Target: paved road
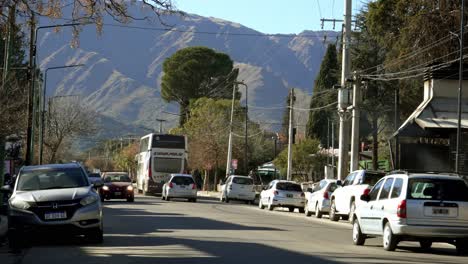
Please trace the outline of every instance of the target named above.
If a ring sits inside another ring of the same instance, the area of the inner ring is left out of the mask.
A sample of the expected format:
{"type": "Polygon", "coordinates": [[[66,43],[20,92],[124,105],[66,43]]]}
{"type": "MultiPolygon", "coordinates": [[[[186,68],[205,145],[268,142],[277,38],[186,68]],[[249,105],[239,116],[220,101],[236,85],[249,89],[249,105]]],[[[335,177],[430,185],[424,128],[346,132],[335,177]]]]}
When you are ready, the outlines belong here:
{"type": "Polygon", "coordinates": [[[153,197],[137,197],[136,202],[132,204],[118,201],[105,202],[105,241],[103,245],[90,245],[79,239],[74,239],[64,244],[60,238],[50,238],[46,241],[33,241],[33,246],[17,255],[8,254],[0,246],[0,263],[35,263],[59,263],[63,264],[86,263],[185,263],[192,264],[196,263],[211,264],[234,263],[238,264],[255,263],[281,264],[316,263],[468,263],[468,257],[456,257],[454,247],[436,243],[430,252],[421,252],[416,243],[402,243],[396,252],[387,252],[382,249],[380,239],[369,239],[363,247],[353,246],[351,242],[351,226],[346,223],[333,223],[326,219],[322,220],[306,217],[298,213],[263,211],[254,206],[248,206],[240,203],[234,204],[224,204],[211,200],[200,200],[196,204],[183,201],[165,202],[153,197]]]}

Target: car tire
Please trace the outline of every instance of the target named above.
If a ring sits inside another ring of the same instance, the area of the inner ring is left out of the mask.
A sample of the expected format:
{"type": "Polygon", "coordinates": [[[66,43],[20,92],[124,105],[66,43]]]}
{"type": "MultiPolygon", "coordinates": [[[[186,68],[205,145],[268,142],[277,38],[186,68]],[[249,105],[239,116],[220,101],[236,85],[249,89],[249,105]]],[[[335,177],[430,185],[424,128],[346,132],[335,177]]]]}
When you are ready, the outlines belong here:
{"type": "Polygon", "coordinates": [[[335,222],[339,220],[340,218],[340,216],[336,214],[336,209],[335,202],[336,201],[332,200],[331,205],[329,216],[330,220],[335,222]]]}
{"type": "Polygon", "coordinates": [[[383,242],[383,246],[384,250],[389,251],[395,251],[396,248],[398,244],[398,237],[395,235],[394,235],[392,231],[389,223],[387,222],[384,227],[383,238],[382,237],[383,242]]]}
{"type": "Polygon", "coordinates": [[[311,213],[308,208],[309,208],[308,202],[306,202],[304,208],[304,212],[306,217],[310,217],[312,215],[312,211],[311,213]]]}
{"type": "Polygon", "coordinates": [[[247,205],[251,203],[251,201],[247,200],[246,199],[245,204],[247,204],[247,205]]]}
{"type": "Polygon", "coordinates": [[[91,243],[95,244],[99,244],[103,243],[103,232],[101,228],[99,227],[95,228],[94,228],[88,232],[85,236],[86,240],[91,243]]]}
{"type": "Polygon", "coordinates": [[[192,200],[193,203],[196,203],[197,201],[196,197],[195,199],[194,197],[192,200]]]}
{"type": "Polygon", "coordinates": [[[225,203],[229,203],[230,201],[230,200],[227,196],[227,194],[224,200],[225,200],[225,203]]]}
{"type": "Polygon", "coordinates": [[[304,207],[300,207],[298,208],[299,212],[299,213],[304,214],[305,212],[304,207]]]}
{"type": "Polygon", "coordinates": [[[162,201],[163,200],[167,200],[166,199],[164,195],[163,193],[161,196],[162,201]]]}
{"type": "Polygon", "coordinates": [[[260,197],[259,202],[259,209],[262,209],[262,211],[265,207],[262,202],[262,200],[260,197]]]}
{"type": "Polygon", "coordinates": [[[131,202],[130,203],[134,202],[134,197],[129,197],[128,199],[127,197],[127,202],[131,202]]]}
{"type": "Polygon", "coordinates": [[[269,211],[273,211],[274,209],[274,204],[273,206],[272,201],[270,201],[267,207],[267,208],[269,211]]]}
{"type": "Polygon", "coordinates": [[[170,197],[166,195],[165,198],[166,201],[170,201],[171,198],[170,197]]]}
{"type": "Polygon", "coordinates": [[[356,208],[355,201],[352,201],[350,206],[350,210],[348,216],[348,220],[352,223],[353,223],[353,219],[355,210],[356,208]]]}
{"type": "Polygon", "coordinates": [[[289,212],[294,212],[295,208],[293,207],[288,207],[289,212]]]}
{"type": "Polygon", "coordinates": [[[253,200],[251,200],[250,203],[251,205],[255,205],[255,199],[253,200]]]}
{"type": "Polygon", "coordinates": [[[464,238],[466,239],[457,239],[455,243],[456,249],[457,254],[463,256],[464,256],[468,255],[468,239],[464,238]]]}
{"type": "Polygon", "coordinates": [[[359,246],[364,245],[366,239],[366,235],[363,234],[360,227],[359,223],[357,219],[356,218],[353,222],[353,230],[352,234],[353,244],[359,246]]]}
{"type": "Polygon", "coordinates": [[[323,214],[320,210],[317,202],[315,209],[315,217],[318,218],[322,218],[323,214]]]}
{"type": "Polygon", "coordinates": [[[428,240],[422,240],[420,241],[419,241],[421,249],[425,251],[427,251],[431,249],[432,245],[433,242],[428,240]]]}

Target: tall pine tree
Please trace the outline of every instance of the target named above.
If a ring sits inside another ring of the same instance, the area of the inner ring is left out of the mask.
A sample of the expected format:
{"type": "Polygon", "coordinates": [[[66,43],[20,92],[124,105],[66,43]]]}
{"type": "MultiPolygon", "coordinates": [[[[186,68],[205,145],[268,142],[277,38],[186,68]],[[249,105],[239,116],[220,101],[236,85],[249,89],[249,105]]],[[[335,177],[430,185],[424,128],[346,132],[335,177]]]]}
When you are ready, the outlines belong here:
{"type": "MultiPolygon", "coordinates": [[[[332,91],[334,85],[338,83],[339,64],[338,63],[336,45],[332,44],[329,44],[320,68],[319,74],[316,80],[310,105],[311,109],[322,107],[331,104],[337,100],[337,93],[332,91]]],[[[309,119],[307,124],[306,133],[307,137],[320,139],[322,146],[325,146],[327,142],[328,130],[328,121],[333,119],[335,109],[332,107],[318,110],[310,110],[309,119]]]]}

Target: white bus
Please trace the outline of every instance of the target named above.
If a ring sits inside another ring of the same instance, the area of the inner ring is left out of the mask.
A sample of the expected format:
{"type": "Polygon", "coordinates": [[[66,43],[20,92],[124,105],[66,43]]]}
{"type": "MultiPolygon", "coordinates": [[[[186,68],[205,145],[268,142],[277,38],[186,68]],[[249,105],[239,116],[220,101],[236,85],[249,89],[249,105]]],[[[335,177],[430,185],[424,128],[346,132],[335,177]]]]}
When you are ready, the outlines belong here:
{"type": "Polygon", "coordinates": [[[162,134],[157,134],[151,133],[141,138],[140,143],[140,150],[138,155],[137,186],[138,191],[144,194],[152,193],[153,194],[162,192],[162,185],[168,180],[170,173],[184,173],[187,161],[187,140],[185,136],[162,134]]]}

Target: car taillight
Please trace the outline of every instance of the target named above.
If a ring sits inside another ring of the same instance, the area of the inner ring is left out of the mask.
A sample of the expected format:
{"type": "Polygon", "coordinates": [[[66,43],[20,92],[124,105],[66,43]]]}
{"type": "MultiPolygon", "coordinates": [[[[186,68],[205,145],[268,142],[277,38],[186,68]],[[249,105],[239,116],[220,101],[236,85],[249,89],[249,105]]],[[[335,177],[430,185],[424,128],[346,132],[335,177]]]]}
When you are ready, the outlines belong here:
{"type": "Polygon", "coordinates": [[[173,188],[174,186],[172,182],[169,183],[169,188],[173,188]]]}
{"type": "Polygon", "coordinates": [[[149,163],[148,174],[148,178],[152,178],[152,164],[151,159],[149,159],[149,163]]]}
{"type": "Polygon", "coordinates": [[[325,199],[329,199],[329,195],[328,192],[324,192],[323,198],[325,199]]]}
{"type": "Polygon", "coordinates": [[[397,210],[397,216],[400,218],[406,218],[407,216],[407,211],[406,200],[402,200],[398,205],[397,210]]]}
{"type": "Polygon", "coordinates": [[[278,191],[274,191],[274,195],[279,195],[279,192],[278,191]]]}
{"type": "Polygon", "coordinates": [[[192,184],[192,189],[196,189],[196,184],[192,184]]]}
{"type": "Polygon", "coordinates": [[[368,195],[370,193],[370,189],[366,189],[363,191],[363,195],[368,195]]]}

